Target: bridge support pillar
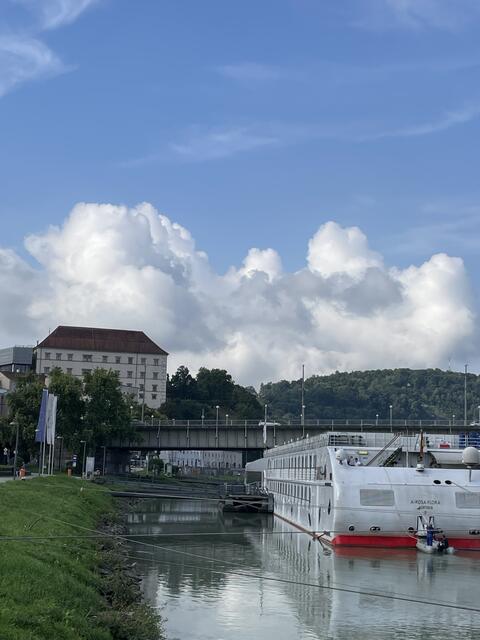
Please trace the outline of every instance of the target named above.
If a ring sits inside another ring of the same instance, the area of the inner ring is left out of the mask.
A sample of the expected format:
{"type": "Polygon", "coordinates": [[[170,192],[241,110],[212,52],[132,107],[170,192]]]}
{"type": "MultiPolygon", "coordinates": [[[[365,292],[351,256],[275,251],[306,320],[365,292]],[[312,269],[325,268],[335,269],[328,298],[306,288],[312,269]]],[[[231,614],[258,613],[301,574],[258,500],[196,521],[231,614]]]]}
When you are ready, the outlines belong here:
{"type": "Polygon", "coordinates": [[[114,450],[107,450],[106,469],[106,473],[111,474],[116,474],[128,472],[130,468],[130,458],[131,456],[130,451],[114,450]]]}

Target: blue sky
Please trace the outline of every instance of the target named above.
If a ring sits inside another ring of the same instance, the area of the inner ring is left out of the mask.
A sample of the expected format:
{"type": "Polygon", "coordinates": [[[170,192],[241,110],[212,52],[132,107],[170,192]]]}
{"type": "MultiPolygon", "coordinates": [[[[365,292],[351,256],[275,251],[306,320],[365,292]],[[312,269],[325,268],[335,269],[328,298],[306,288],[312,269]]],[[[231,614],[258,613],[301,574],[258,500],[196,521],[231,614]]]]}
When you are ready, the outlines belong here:
{"type": "Polygon", "coordinates": [[[477,152],[480,123],[480,4],[474,0],[272,0],[233,2],[213,0],[4,0],[0,6],[0,245],[35,263],[23,246],[24,237],[63,223],[76,202],[127,204],[128,208],[145,201],[190,231],[198,248],[208,253],[211,265],[219,274],[240,263],[251,247],[275,248],[289,272],[304,268],[308,240],[330,219],[343,227],[360,226],[372,249],[382,254],[387,267],[419,265],[441,251],[464,259],[472,288],[477,291],[480,203],[477,152]]]}
{"type": "Polygon", "coordinates": [[[306,240],[326,219],[361,226],[373,245],[395,264],[418,262],[438,250],[464,256],[470,271],[476,272],[479,193],[476,142],[480,124],[480,48],[478,42],[480,15],[472,1],[428,2],[418,18],[413,7],[406,18],[399,7],[409,2],[368,1],[333,3],[312,0],[214,1],[98,0],[71,22],[48,30],[39,29],[39,15],[25,2],[2,2],[1,32],[17,39],[36,38],[55,56],[59,64],[7,90],[0,101],[1,143],[0,147],[2,243],[20,247],[24,235],[61,221],[77,201],[136,203],[145,199],[188,228],[219,270],[239,261],[251,245],[278,248],[287,267],[297,268],[303,263],[306,240]]]}

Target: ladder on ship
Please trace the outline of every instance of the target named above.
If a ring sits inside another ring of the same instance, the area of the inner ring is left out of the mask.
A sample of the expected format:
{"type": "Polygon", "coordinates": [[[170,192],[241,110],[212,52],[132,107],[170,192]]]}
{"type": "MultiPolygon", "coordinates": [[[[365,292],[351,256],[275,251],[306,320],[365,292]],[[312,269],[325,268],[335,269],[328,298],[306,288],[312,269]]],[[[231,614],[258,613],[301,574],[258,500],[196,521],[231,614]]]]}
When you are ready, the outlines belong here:
{"type": "Polygon", "coordinates": [[[366,466],[373,466],[375,462],[379,466],[392,466],[403,449],[402,446],[398,446],[392,453],[390,450],[392,446],[402,435],[402,433],[396,433],[392,438],[371,460],[369,460],[366,466]]]}

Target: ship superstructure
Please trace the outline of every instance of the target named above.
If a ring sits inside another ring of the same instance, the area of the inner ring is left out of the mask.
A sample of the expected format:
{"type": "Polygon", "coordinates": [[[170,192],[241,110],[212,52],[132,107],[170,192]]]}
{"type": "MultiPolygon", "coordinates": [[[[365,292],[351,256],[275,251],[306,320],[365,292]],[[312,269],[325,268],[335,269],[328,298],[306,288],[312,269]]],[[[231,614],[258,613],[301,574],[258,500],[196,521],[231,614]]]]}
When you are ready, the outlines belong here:
{"type": "Polygon", "coordinates": [[[336,545],[387,547],[415,547],[418,522],[433,516],[436,526],[442,530],[456,549],[480,549],[480,480],[478,436],[375,433],[349,433],[329,432],[311,438],[307,437],[270,449],[264,455],[263,487],[274,496],[274,511],[276,515],[326,542],[336,545]]]}

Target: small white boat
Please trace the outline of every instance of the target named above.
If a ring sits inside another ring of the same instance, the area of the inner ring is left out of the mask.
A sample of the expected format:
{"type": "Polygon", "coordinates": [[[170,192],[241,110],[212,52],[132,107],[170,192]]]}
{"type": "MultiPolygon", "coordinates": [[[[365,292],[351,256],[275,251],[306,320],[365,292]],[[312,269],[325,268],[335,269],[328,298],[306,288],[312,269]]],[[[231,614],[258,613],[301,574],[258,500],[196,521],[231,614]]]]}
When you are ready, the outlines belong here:
{"type": "Polygon", "coordinates": [[[448,545],[448,542],[444,535],[442,530],[435,526],[435,520],[433,515],[428,516],[417,516],[416,547],[419,551],[429,554],[440,553],[453,554],[455,551],[454,547],[448,545]],[[440,540],[435,537],[440,535],[440,540]]]}
{"type": "Polygon", "coordinates": [[[427,545],[426,541],[422,540],[418,540],[416,544],[416,548],[420,551],[428,554],[439,553],[453,554],[455,551],[454,547],[449,546],[446,548],[441,547],[439,541],[433,541],[432,545],[427,545]]]}

